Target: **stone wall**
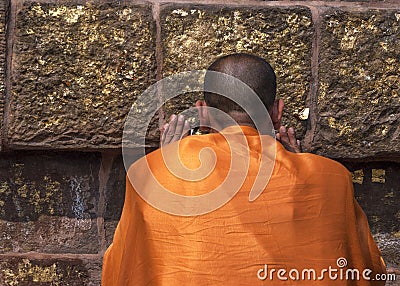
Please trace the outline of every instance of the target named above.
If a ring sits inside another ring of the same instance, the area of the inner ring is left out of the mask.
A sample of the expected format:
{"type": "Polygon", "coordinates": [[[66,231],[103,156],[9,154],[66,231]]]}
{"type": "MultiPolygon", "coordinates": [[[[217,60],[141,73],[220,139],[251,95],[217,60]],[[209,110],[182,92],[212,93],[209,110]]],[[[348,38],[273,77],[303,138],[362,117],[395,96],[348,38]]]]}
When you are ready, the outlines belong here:
{"type": "MultiPolygon", "coordinates": [[[[146,88],[163,77],[182,71],[206,68],[217,56],[239,51],[257,54],[271,62],[278,76],[279,94],[286,102],[285,124],[295,126],[306,151],[326,156],[342,162],[353,172],[356,197],[366,212],[372,229],[391,271],[399,273],[400,263],[400,126],[400,4],[399,0],[321,1],[202,1],[112,1],[0,0],[0,110],[1,114],[0,195],[0,285],[100,285],[102,254],[110,243],[122,208],[125,184],[125,172],[121,156],[121,139],[124,122],[131,105],[146,88]],[[306,119],[301,115],[305,108],[310,108],[310,116],[306,119]]],[[[199,95],[187,94],[166,103],[151,122],[147,135],[147,147],[155,149],[158,145],[158,127],[170,114],[188,108],[199,95]]],[[[152,102],[164,99],[160,96],[147,99],[152,102]]]]}

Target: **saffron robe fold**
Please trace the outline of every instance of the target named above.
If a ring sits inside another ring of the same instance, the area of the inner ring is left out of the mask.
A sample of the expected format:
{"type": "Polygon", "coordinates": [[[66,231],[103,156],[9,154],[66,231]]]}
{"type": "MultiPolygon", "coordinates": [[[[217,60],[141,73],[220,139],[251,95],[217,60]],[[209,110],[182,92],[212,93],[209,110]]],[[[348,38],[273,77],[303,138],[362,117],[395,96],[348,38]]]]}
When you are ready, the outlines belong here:
{"type": "MultiPolygon", "coordinates": [[[[286,151],[279,142],[271,141],[276,149],[276,157],[271,177],[266,187],[254,201],[249,202],[249,192],[259,169],[261,148],[260,137],[255,129],[241,126],[238,131],[244,132],[247,140],[250,160],[244,183],[236,194],[229,202],[212,212],[194,216],[181,216],[166,213],[148,204],[135,190],[129,179],[131,172],[140,172],[137,162],[132,165],[127,175],[125,201],[121,218],[115,233],[113,242],[104,255],[102,279],[102,285],[158,285],[165,286],[190,285],[384,285],[384,281],[372,281],[377,273],[385,273],[385,266],[380,253],[370,233],[366,216],[354,198],[351,175],[342,165],[332,160],[309,153],[296,154],[286,151]],[[369,269],[366,273],[371,280],[363,279],[362,272],[369,269]],[[355,269],[360,273],[357,279],[355,269]]],[[[161,150],[156,150],[140,160],[146,160],[152,174],[160,184],[178,194],[190,196],[202,195],[216,188],[226,177],[231,164],[229,145],[222,133],[192,136],[172,144],[179,144],[180,160],[189,168],[200,168],[199,152],[207,146],[214,150],[217,161],[213,170],[205,179],[196,182],[184,180],[173,175],[165,165],[161,150]]],[[[136,177],[145,189],[150,178],[141,175],[136,177]]],[[[167,152],[174,146],[162,148],[167,152]]],[[[203,160],[202,164],[207,164],[207,160],[203,160]]],[[[232,127],[231,133],[237,131],[232,127]]]]}

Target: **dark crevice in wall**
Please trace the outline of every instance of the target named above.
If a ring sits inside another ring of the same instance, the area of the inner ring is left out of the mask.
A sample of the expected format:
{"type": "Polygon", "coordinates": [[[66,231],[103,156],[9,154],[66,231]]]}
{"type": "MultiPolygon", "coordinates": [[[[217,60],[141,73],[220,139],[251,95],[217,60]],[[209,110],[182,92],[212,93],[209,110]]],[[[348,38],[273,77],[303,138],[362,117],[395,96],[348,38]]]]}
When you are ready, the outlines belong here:
{"type": "Polygon", "coordinates": [[[371,229],[373,233],[393,233],[400,232],[400,176],[400,163],[389,162],[356,163],[352,162],[342,162],[352,173],[354,186],[355,196],[357,200],[367,215],[371,229]]]}
{"type": "Polygon", "coordinates": [[[306,135],[304,139],[304,144],[303,149],[307,150],[311,150],[311,145],[313,141],[315,131],[318,119],[317,105],[318,91],[318,76],[319,60],[320,38],[320,25],[321,20],[319,8],[311,7],[314,29],[313,40],[312,44],[311,67],[311,86],[309,95],[306,101],[310,111],[308,121],[307,131],[306,135]]]}
{"type": "Polygon", "coordinates": [[[106,240],[105,231],[104,218],[106,207],[106,201],[107,199],[106,194],[107,188],[107,184],[109,180],[111,171],[112,171],[113,163],[118,153],[112,152],[102,152],[101,163],[99,170],[99,196],[97,212],[97,223],[99,238],[100,252],[104,252],[106,249],[106,240]]]}
{"type": "Polygon", "coordinates": [[[10,107],[11,93],[10,89],[11,85],[12,61],[12,57],[14,41],[15,19],[15,11],[16,9],[14,1],[10,0],[6,2],[5,28],[5,39],[6,43],[5,58],[5,70],[4,81],[5,85],[4,96],[4,110],[1,134],[1,146],[0,150],[7,150],[7,142],[8,124],[10,112],[10,107]]]}

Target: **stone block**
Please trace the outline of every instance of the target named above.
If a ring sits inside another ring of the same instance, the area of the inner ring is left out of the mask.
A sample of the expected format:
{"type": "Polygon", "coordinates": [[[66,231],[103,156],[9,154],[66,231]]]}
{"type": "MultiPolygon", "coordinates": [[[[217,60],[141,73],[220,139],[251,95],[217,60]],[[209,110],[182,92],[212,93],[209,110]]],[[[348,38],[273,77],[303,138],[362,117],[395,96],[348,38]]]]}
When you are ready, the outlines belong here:
{"type": "Polygon", "coordinates": [[[6,286],[19,285],[23,286],[48,285],[55,285],[59,286],[64,285],[79,286],[86,285],[91,286],[100,285],[101,281],[101,259],[73,258],[53,258],[45,256],[43,258],[19,257],[0,257],[0,284],[6,286]]]}
{"type": "MultiPolygon", "coordinates": [[[[310,9],[299,6],[289,8],[267,7],[259,8],[233,7],[174,4],[164,7],[161,12],[162,41],[164,57],[163,64],[163,77],[180,72],[206,68],[219,56],[237,52],[243,52],[255,54],[264,58],[274,67],[278,80],[278,95],[285,100],[286,104],[285,118],[284,123],[296,127],[300,136],[304,136],[307,124],[296,117],[296,113],[305,108],[307,104],[306,99],[310,91],[311,71],[311,55],[312,37],[314,31],[310,9]]],[[[182,111],[192,106],[202,95],[190,93],[179,97],[166,103],[165,108],[166,116],[182,111]]]]}
{"type": "MultiPolygon", "coordinates": [[[[15,41],[13,55],[10,119],[8,130],[8,141],[11,148],[58,148],[91,149],[120,147],[123,127],[127,113],[136,99],[155,79],[155,28],[150,5],[129,4],[123,1],[119,6],[113,3],[93,4],[89,3],[82,5],[64,3],[34,3],[25,1],[16,13],[15,41]]],[[[157,129],[157,125],[150,127],[157,129]]]]}
{"type": "Polygon", "coordinates": [[[39,152],[19,152],[15,154],[4,154],[0,160],[0,229],[4,237],[0,240],[1,252],[14,251],[29,251],[81,253],[97,253],[98,249],[97,227],[96,222],[98,203],[98,176],[100,161],[99,155],[94,154],[72,153],[55,153],[51,154],[39,152]]]}
{"type": "Polygon", "coordinates": [[[316,132],[312,146],[313,152],[334,158],[349,158],[384,157],[394,159],[400,159],[400,83],[399,79],[400,69],[400,10],[372,10],[352,12],[339,10],[329,10],[323,16],[321,32],[319,75],[318,113],[316,132]]]}

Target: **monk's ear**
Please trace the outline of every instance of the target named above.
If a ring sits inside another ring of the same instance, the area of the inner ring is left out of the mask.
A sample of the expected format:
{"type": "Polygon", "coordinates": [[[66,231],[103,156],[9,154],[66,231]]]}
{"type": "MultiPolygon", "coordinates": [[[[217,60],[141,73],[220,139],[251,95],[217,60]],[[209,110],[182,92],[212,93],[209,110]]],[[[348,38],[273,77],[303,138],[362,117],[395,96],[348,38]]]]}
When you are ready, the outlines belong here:
{"type": "Polygon", "coordinates": [[[275,100],[275,101],[270,112],[271,119],[274,126],[274,129],[277,130],[280,128],[281,124],[282,114],[283,116],[284,103],[283,99],[277,99],[279,100],[275,100]]]}

